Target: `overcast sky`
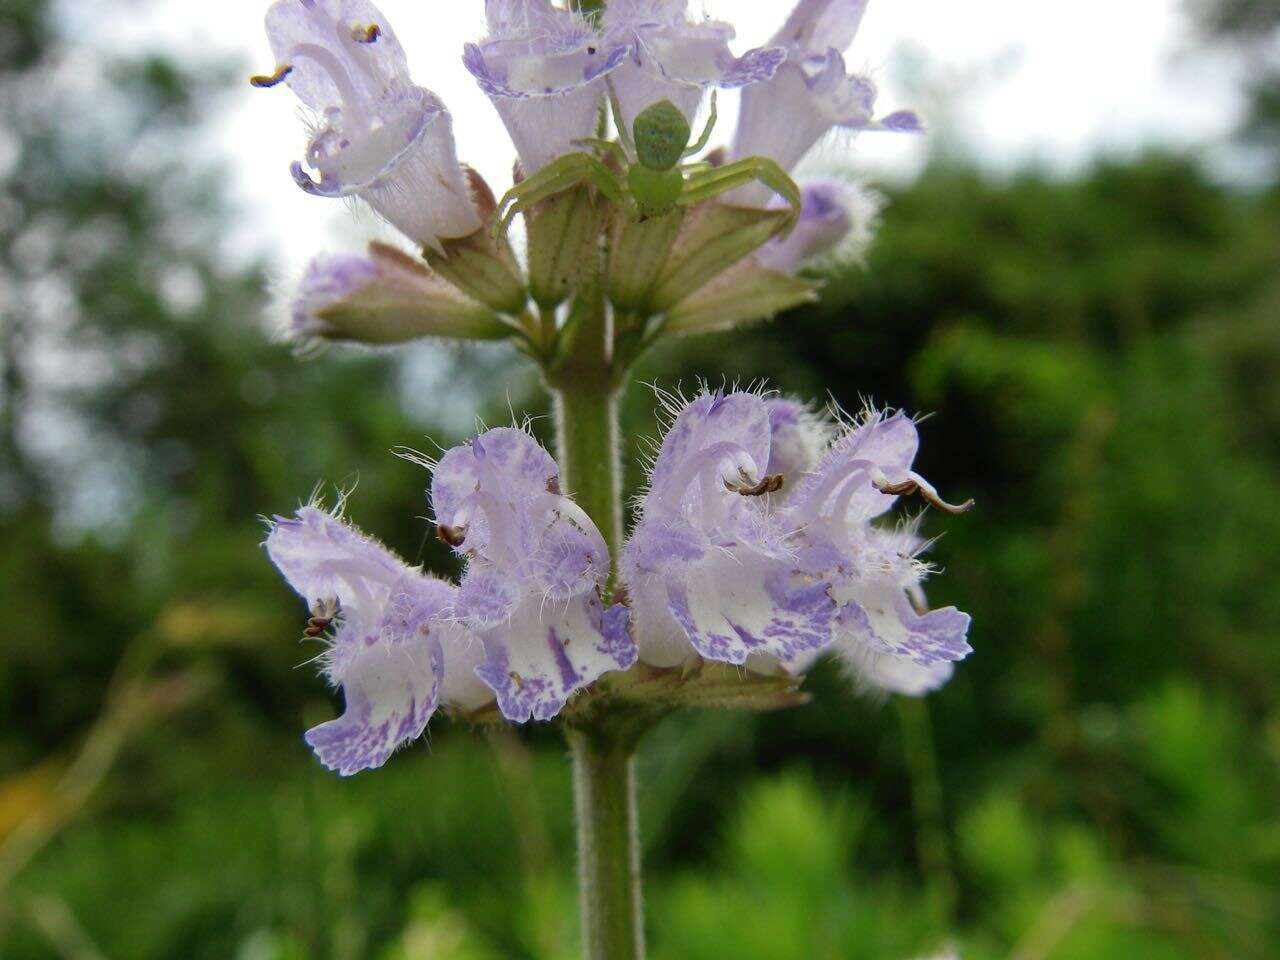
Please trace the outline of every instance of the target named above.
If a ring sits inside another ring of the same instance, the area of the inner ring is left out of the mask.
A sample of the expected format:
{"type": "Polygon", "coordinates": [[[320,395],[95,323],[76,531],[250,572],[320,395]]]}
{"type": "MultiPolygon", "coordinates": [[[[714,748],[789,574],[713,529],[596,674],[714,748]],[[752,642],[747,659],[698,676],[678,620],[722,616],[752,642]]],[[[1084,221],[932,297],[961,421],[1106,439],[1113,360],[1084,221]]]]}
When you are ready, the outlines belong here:
{"type": "MultiPolygon", "coordinates": [[[[1128,152],[1150,143],[1186,145],[1212,152],[1239,119],[1238,71],[1230,59],[1198,50],[1181,0],[1076,0],[1070,4],[1012,0],[873,0],[847,61],[878,79],[884,112],[915,106],[931,124],[990,165],[1006,168],[1031,160],[1066,169],[1102,152],[1128,152]]],[[[246,85],[221,103],[212,148],[225,151],[232,164],[234,195],[248,210],[239,244],[281,251],[282,269],[295,271],[326,235],[338,246],[354,246],[360,234],[348,209],[338,202],[305,196],[293,186],[286,167],[300,155],[305,140],[295,100],[285,87],[260,92],[246,85]]],[[[499,193],[508,185],[513,152],[492,109],[458,61],[463,42],[483,35],[483,0],[378,0],[406,47],[416,82],[437,92],[452,110],[460,157],[480,170],[499,193]]],[[[229,55],[248,72],[270,72],[274,64],[261,27],[266,0],[158,0],[146,16],[94,16],[93,11],[111,10],[110,0],[74,0],[67,9],[103,43],[162,47],[180,56],[229,55]]],[[[879,177],[909,176],[920,166],[927,148],[923,138],[866,133],[854,143],[840,139],[822,146],[811,166],[846,166],[879,177]]],[[[734,22],[738,29],[738,52],[766,41],[791,4],[786,0],[693,0],[691,7],[734,22]]],[[[723,136],[730,134],[733,107],[725,100],[723,136]]]]}

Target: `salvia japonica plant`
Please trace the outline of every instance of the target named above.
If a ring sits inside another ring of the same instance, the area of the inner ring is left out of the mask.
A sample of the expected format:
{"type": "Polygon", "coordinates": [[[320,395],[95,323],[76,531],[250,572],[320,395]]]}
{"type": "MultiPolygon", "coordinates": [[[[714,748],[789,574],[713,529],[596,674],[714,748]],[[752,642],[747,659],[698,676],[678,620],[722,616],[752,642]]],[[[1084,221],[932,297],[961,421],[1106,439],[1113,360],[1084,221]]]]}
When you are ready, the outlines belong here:
{"type": "Polygon", "coordinates": [[[804,673],[823,655],[838,657],[859,687],[917,696],[939,687],[967,652],[968,617],[952,608],[929,611],[920,585],[929,571],[913,520],[885,521],[899,497],[957,513],[913,467],[918,429],[905,413],[870,408],[850,417],[762,390],[663,395],[668,418],[627,531],[621,497],[617,400],[637,356],[662,339],[738,327],[815,298],[819,284],[794,272],[811,258],[865,243],[875,208],[857,188],[837,181],[794,182],[789,171],[832,129],[916,132],[921,124],[910,111],[877,116],[874,84],[847,72],[842,54],[856,33],[866,0],[800,0],[769,46],[734,55],[729,23],[691,19],[684,0],[614,0],[555,6],[548,0],[487,0],[488,38],[466,46],[461,61],[493,103],[519,154],[514,184],[498,202],[486,182],[458,161],[448,109],[430,90],[414,85],[394,29],[368,0],[275,0],[265,18],[276,66],[254,86],[287,85],[315,115],[305,156],[291,170],[306,193],[364,201],[410,241],[413,252],[374,242],[365,256],[320,255],[306,271],[290,315],[295,339],[390,345],[422,337],[510,341],[539,368],[555,402],[556,458],[520,425],[487,430],[430,462],[429,504],[439,537],[467,562],[458,585],[413,568],[317,501],[271,523],[266,552],[311,609],[305,635],[327,641],[323,672],[344,693],[345,712],[305,734],[321,763],[345,776],[376,768],[422,733],[438,709],[475,722],[560,722],[573,748],[586,956],[623,960],[644,954],[632,758],[637,739],[657,718],[682,707],[767,709],[801,703],[804,673]],[[714,148],[716,89],[741,88],[741,109],[732,143],[714,148]],[[519,213],[527,236],[518,256],[507,230],[519,213]]]}

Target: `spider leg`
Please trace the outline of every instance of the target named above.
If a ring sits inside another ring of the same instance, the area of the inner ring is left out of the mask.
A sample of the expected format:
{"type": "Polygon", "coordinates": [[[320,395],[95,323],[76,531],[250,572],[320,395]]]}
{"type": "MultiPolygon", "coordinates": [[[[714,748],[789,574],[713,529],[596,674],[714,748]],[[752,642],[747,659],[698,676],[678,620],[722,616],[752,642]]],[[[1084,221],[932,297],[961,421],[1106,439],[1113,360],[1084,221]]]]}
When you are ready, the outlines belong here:
{"type": "Polygon", "coordinates": [[[617,203],[623,202],[625,193],[617,177],[597,157],[584,153],[572,153],[557,159],[509,190],[503,197],[496,211],[493,229],[495,237],[505,233],[515,215],[535,203],[571,189],[584,181],[590,182],[607,198],[617,203]]]}
{"type": "Polygon", "coordinates": [[[595,137],[579,139],[571,141],[573,145],[598,149],[614,156],[621,164],[624,170],[632,161],[620,143],[595,137]]]}
{"type": "Polygon", "coordinates": [[[709,141],[713,128],[717,121],[717,92],[714,88],[711,93],[709,114],[707,122],[702,132],[696,142],[689,146],[683,151],[682,156],[687,157],[694,155],[704,149],[709,141]]]}
{"type": "Polygon", "coordinates": [[[613,120],[617,131],[618,139],[628,155],[635,156],[635,145],[622,114],[621,105],[610,77],[606,75],[605,80],[608,93],[608,99],[613,120]]]}
{"type": "Polygon", "coordinates": [[[678,202],[682,206],[688,206],[719,195],[739,186],[753,182],[759,182],[768,187],[789,203],[791,210],[786,230],[790,230],[799,216],[802,203],[800,191],[792,178],[775,161],[762,157],[751,157],[702,173],[696,173],[686,179],[684,189],[678,202]]]}

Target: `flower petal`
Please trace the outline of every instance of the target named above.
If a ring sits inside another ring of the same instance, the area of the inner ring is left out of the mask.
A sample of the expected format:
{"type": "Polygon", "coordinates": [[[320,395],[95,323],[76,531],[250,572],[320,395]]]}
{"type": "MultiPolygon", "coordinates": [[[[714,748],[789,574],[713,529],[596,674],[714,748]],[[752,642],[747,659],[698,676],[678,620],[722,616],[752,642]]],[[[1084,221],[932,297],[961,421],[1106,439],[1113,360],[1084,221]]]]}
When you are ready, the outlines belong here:
{"type": "Polygon", "coordinates": [[[475,672],[495,692],[501,713],[512,722],[550,719],[561,711],[570,696],[609,671],[627,669],[636,660],[636,649],[628,633],[628,609],[618,604],[606,610],[594,592],[563,603],[542,603],[538,597],[526,596],[505,624],[477,631],[485,642],[486,660],[475,672]]]}
{"type": "Polygon", "coordinates": [[[390,635],[368,648],[346,657],[342,669],[334,671],[333,679],[342,686],[346,705],[342,717],[319,725],[306,732],[306,740],[324,765],[344,776],[381,766],[396,748],[421,736],[436,706],[444,669],[442,645],[415,631],[415,636],[390,635]]]}
{"type": "Polygon", "coordinates": [[[833,592],[841,604],[839,621],[842,635],[876,650],[923,665],[960,660],[973,651],[966,638],[971,618],[953,607],[942,608],[922,614],[916,612],[902,590],[890,579],[837,583],[833,592]]]}
{"type": "Polygon", "coordinates": [[[669,610],[696,651],[706,659],[742,664],[753,654],[770,655],[785,665],[794,663],[808,652],[823,647],[831,641],[836,609],[827,582],[813,582],[791,572],[775,559],[752,554],[742,549],[715,556],[715,561],[691,567],[685,577],[670,580],[667,585],[669,610]]]}

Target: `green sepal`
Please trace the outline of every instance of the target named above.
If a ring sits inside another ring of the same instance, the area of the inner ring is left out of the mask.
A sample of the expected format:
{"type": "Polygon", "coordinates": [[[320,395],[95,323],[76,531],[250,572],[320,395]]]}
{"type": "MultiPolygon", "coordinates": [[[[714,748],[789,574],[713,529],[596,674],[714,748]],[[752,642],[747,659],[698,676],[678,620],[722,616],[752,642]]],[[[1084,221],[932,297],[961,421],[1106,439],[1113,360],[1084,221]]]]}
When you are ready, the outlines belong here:
{"type": "Polygon", "coordinates": [[[499,312],[518,315],[524,311],[528,297],[522,273],[509,247],[497,244],[490,238],[490,228],[486,225],[468,236],[440,240],[441,250],[423,249],[423,256],[434,271],[466,294],[499,312]]]}
{"type": "Polygon", "coordinates": [[[765,269],[752,260],[726,271],[667,311],[660,335],[671,335],[724,330],[767,318],[783,310],[817,300],[821,282],[765,269]]]}
{"type": "Polygon", "coordinates": [[[426,336],[486,340],[506,338],[517,331],[489,309],[445,282],[420,262],[393,247],[376,242],[369,245],[369,255],[382,269],[382,276],[345,298],[317,312],[314,316],[324,325],[318,334],[322,339],[380,345],[400,343],[426,336]]]}
{"type": "Polygon", "coordinates": [[[538,204],[527,219],[528,228],[528,265],[531,296],[542,310],[551,310],[568,298],[581,282],[582,263],[591,257],[590,246],[595,243],[599,234],[603,210],[585,184],[538,204]]]}
{"type": "Polygon", "coordinates": [[[694,659],[689,667],[656,668],[640,662],[627,671],[606,674],[598,681],[590,699],[573,705],[578,713],[589,711],[596,705],[590,701],[620,701],[655,708],[737,709],[762,711],[794,707],[808,702],[809,696],[798,688],[802,679],[788,674],[770,675],[759,674],[734,665],[694,659]]]}
{"type": "Polygon", "coordinates": [[[649,295],[668,260],[684,219],[684,210],[676,209],[663,216],[639,220],[620,214],[616,217],[611,233],[607,282],[609,299],[620,311],[641,316],[649,314],[649,295]]]}
{"type": "Polygon", "coordinates": [[[708,203],[695,208],[685,219],[685,225],[663,268],[649,299],[649,305],[653,312],[664,312],[710,282],[716,277],[754,251],[786,227],[790,216],[788,210],[739,207],[708,203]]]}

